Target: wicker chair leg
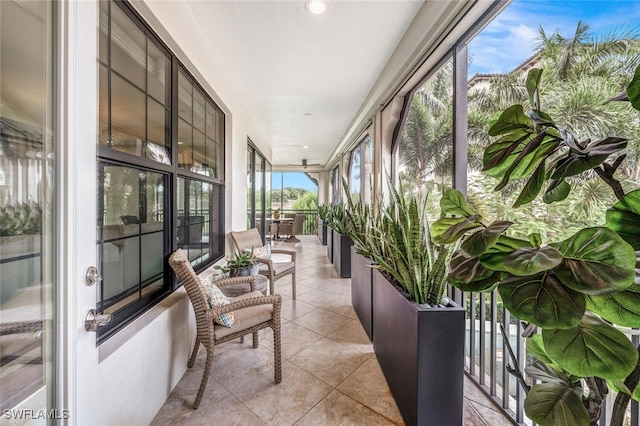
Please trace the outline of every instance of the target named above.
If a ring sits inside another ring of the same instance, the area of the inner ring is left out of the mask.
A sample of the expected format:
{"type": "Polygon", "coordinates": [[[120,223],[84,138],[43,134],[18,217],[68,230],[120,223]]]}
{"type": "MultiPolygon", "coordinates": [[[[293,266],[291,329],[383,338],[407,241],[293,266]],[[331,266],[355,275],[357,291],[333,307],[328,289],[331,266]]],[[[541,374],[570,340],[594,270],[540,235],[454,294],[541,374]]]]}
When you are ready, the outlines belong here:
{"type": "Polygon", "coordinates": [[[254,333],[253,331],[253,347],[254,349],[258,348],[259,344],[259,340],[258,333],[256,330],[254,333]]]}
{"type": "Polygon", "coordinates": [[[270,276],[269,279],[269,290],[271,295],[275,294],[274,284],[275,280],[273,276],[270,276]]]}
{"type": "Polygon", "coordinates": [[[207,348],[207,356],[204,369],[203,375],[199,389],[195,400],[193,405],[193,409],[197,409],[199,407],[200,403],[205,391],[210,373],[211,369],[211,365],[213,360],[214,348],[207,348]]]}
{"type": "Polygon", "coordinates": [[[273,326],[274,340],[274,379],[275,383],[280,383],[282,380],[282,371],[281,348],[281,328],[279,322],[273,326]]]}
{"type": "Polygon", "coordinates": [[[200,341],[198,337],[196,337],[196,339],[192,353],[188,362],[188,368],[189,368],[193,367],[198,351],[199,351],[200,341]]]}
{"type": "Polygon", "coordinates": [[[295,269],[294,272],[292,274],[292,299],[295,300],[296,300],[296,274],[295,269]]]}

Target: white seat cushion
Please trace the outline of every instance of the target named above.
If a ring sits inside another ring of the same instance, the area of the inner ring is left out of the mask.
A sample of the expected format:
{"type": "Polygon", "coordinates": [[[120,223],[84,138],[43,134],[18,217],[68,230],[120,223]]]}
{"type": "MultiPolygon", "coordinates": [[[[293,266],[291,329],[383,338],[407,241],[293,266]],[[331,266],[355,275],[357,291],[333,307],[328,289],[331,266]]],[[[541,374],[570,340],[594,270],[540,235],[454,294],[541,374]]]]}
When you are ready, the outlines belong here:
{"type": "MultiPolygon", "coordinates": [[[[272,304],[262,304],[264,305],[253,306],[248,308],[240,309],[234,311],[234,324],[232,328],[230,328],[214,324],[214,334],[216,339],[220,339],[230,334],[247,329],[256,325],[270,320],[272,316],[273,306],[272,304]]],[[[254,297],[265,297],[258,291],[253,291],[229,300],[232,302],[254,297]]]]}

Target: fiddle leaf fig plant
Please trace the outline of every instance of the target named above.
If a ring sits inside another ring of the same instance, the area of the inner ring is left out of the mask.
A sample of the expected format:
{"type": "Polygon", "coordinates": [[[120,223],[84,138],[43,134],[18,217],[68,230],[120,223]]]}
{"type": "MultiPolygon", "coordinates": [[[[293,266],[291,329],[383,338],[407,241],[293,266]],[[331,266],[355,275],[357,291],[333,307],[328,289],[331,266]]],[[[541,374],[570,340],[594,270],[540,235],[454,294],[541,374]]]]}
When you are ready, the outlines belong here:
{"type": "MultiPolygon", "coordinates": [[[[466,204],[463,194],[453,188],[445,192],[440,203],[444,217],[432,224],[431,232],[435,242],[451,244],[463,240],[450,263],[448,279],[452,285],[464,291],[492,291],[496,288],[506,308],[519,319],[528,323],[527,348],[537,360],[524,371],[539,382],[532,386],[526,386],[525,410],[530,419],[542,425],[595,425],[600,416],[602,401],[610,386],[619,392],[612,413],[612,425],[621,425],[629,398],[638,398],[637,386],[640,379],[638,350],[618,327],[640,327],[640,190],[625,193],[621,184],[613,175],[624,160],[625,139],[616,137],[579,141],[570,132],[556,124],[550,115],[541,110],[539,90],[542,70],[531,69],[526,83],[531,107],[527,112],[522,105],[515,105],[495,115],[487,132],[498,139],[485,149],[483,172],[500,180],[494,190],[501,191],[517,179],[524,181],[513,207],[526,205],[540,196],[547,205],[565,199],[571,191],[570,177],[594,172],[611,187],[618,200],[607,212],[605,226],[583,228],[563,241],[546,241],[538,234],[530,234],[525,240],[509,236],[510,221],[488,222],[466,204]]],[[[626,91],[637,100],[640,96],[640,71],[640,66],[626,91]]],[[[523,383],[523,373],[516,372],[523,383]]],[[[640,103],[631,104],[638,110],[640,103]]]]}

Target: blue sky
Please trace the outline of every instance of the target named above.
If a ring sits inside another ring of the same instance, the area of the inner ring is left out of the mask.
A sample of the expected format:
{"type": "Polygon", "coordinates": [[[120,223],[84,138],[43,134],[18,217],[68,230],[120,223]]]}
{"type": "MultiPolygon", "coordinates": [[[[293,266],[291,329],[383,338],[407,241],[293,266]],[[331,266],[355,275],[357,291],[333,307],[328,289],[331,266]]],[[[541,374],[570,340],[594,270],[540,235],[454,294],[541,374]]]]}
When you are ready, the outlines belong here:
{"type": "Polygon", "coordinates": [[[272,172],[272,188],[280,188],[282,177],[283,179],[283,187],[302,188],[313,192],[317,192],[317,186],[303,173],[298,172],[296,173],[292,173],[272,172]]]}
{"type": "Polygon", "coordinates": [[[570,37],[574,32],[578,21],[582,20],[589,25],[594,36],[599,37],[613,32],[620,33],[640,29],[640,1],[636,0],[613,1],[591,0],[515,0],[470,42],[469,52],[471,60],[469,67],[469,76],[478,73],[502,73],[510,71],[532,55],[535,49],[540,26],[542,26],[548,36],[557,31],[565,37],[570,37]]]}

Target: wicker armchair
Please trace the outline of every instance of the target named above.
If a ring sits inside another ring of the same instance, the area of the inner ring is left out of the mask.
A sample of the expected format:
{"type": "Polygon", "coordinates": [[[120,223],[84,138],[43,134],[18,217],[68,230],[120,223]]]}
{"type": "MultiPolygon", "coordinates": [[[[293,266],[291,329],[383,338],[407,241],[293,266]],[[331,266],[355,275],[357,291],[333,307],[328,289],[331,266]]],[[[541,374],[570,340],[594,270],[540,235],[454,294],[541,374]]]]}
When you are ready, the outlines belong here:
{"type": "MultiPolygon", "coordinates": [[[[274,289],[275,281],[290,274],[292,278],[292,298],[296,300],[296,252],[293,250],[280,249],[271,247],[271,253],[275,254],[277,253],[289,255],[291,260],[287,262],[274,262],[270,259],[264,258],[257,258],[261,265],[259,271],[260,274],[266,276],[269,280],[270,294],[275,294],[274,289]]],[[[246,249],[250,249],[263,246],[262,240],[259,231],[255,228],[244,231],[231,231],[231,236],[237,250],[241,251],[246,249]]]]}
{"type": "Polygon", "coordinates": [[[252,291],[238,297],[230,299],[231,303],[225,306],[211,309],[201,285],[201,279],[197,276],[184,252],[180,248],[169,257],[169,263],[184,286],[192,303],[196,319],[197,335],[193,351],[188,362],[188,368],[193,367],[201,343],[206,348],[207,354],[202,380],[193,407],[197,409],[203,396],[209,376],[214,353],[215,345],[253,333],[253,348],[258,348],[258,330],[269,327],[273,329],[274,339],[274,381],[280,384],[282,375],[281,368],[281,295],[275,295],[265,296],[255,290],[254,276],[247,276],[219,279],[216,283],[217,287],[244,282],[249,283],[252,291]],[[234,311],[235,321],[234,326],[230,328],[213,323],[214,313],[219,315],[234,311]]]}
{"type": "Polygon", "coordinates": [[[303,230],[303,225],[306,218],[306,214],[295,214],[294,218],[292,223],[284,223],[280,225],[279,230],[279,235],[287,235],[290,237],[285,242],[299,242],[301,241],[294,236],[302,234],[303,230]]]}

